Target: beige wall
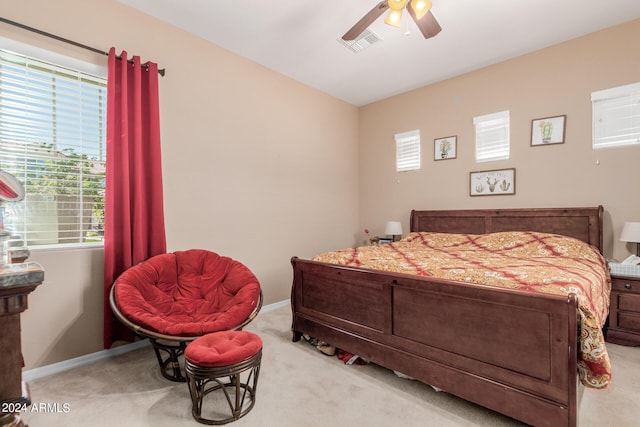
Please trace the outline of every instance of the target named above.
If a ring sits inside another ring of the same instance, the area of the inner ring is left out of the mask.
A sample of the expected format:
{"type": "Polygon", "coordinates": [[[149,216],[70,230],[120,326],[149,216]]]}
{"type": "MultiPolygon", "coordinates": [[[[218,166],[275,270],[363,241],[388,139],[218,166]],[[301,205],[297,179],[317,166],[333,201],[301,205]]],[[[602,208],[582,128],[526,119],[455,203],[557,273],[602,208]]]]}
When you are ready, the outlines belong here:
{"type": "MultiPolygon", "coordinates": [[[[106,51],[112,46],[157,63],[168,72],[160,81],[161,119],[166,226],[169,251],[196,247],[208,249],[239,259],[252,269],[262,283],[266,304],[288,299],[292,277],[289,261],[292,255],[309,256],[322,250],[351,245],[358,227],[357,108],[294,81],[124,6],[115,0],[87,1],[0,0],[1,16],[106,51]]],[[[71,251],[34,251],[31,259],[40,262],[45,270],[45,283],[30,296],[28,309],[22,316],[23,351],[28,369],[102,350],[102,250],[76,250],[71,251]]],[[[104,57],[0,23],[0,35],[99,64],[107,63],[104,57]]]]}
{"type": "Polygon", "coordinates": [[[402,220],[404,230],[408,230],[410,209],[423,209],[594,206],[601,204],[605,207],[605,256],[623,259],[636,247],[617,241],[624,221],[639,221],[640,146],[595,150],[591,148],[591,92],[640,81],[640,19],[630,23],[596,33],[445,81],[365,106],[360,109],[360,223],[374,234],[382,234],[386,220],[402,220]],[[511,155],[509,160],[475,163],[473,117],[510,109],[511,125],[511,155]],[[516,168],[516,194],[512,196],[469,197],[469,171],[516,168]],[[417,172],[395,173],[394,134],[415,129],[422,131],[422,169],[417,172]],[[567,114],[566,143],[559,145],[530,147],[531,119],[567,114]],[[458,159],[434,161],[434,138],[458,135],[458,159]]]}

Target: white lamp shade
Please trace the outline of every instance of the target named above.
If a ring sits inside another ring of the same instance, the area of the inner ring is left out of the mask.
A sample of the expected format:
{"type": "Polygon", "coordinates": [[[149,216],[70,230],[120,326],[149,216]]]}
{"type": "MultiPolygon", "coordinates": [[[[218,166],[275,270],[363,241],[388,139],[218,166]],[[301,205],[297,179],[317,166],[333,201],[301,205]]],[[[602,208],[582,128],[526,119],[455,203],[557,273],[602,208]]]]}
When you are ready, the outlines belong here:
{"type": "Polygon", "coordinates": [[[401,222],[397,221],[388,221],[386,224],[385,230],[385,234],[390,235],[403,235],[401,222]]]}
{"type": "Polygon", "coordinates": [[[636,242],[636,243],[640,242],[640,222],[625,222],[620,238],[620,241],[627,242],[636,242]]]}

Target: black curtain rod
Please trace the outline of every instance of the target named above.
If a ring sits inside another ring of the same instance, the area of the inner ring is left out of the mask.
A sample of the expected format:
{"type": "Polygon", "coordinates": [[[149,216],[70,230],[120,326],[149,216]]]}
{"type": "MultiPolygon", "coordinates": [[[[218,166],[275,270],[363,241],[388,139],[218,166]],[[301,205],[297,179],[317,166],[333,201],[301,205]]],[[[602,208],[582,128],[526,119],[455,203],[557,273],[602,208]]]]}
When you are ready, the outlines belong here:
{"type": "MultiPolygon", "coordinates": [[[[9,20],[5,18],[0,17],[0,21],[20,28],[26,30],[69,44],[103,55],[108,56],[109,53],[74,41],[67,39],[61,37],[50,33],[9,20]]],[[[165,69],[158,69],[158,74],[164,77],[165,73],[165,69]]],[[[117,55],[117,59],[121,59],[121,57],[117,55]]],[[[128,60],[129,63],[132,63],[132,60],[128,60]]]]}

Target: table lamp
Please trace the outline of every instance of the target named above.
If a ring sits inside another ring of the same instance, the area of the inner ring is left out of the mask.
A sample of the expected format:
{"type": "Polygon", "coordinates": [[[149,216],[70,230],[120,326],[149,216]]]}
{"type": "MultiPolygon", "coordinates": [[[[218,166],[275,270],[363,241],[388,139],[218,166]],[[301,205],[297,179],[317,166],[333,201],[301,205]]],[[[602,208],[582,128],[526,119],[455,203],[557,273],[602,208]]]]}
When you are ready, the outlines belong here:
{"type": "Polygon", "coordinates": [[[396,240],[396,236],[400,235],[401,237],[402,233],[403,235],[401,222],[397,221],[388,221],[386,224],[385,230],[385,234],[390,235],[392,235],[392,240],[394,241],[396,240]]]}
{"type": "Polygon", "coordinates": [[[632,242],[636,243],[636,255],[640,257],[640,222],[625,222],[620,238],[620,241],[627,242],[632,242]]]}

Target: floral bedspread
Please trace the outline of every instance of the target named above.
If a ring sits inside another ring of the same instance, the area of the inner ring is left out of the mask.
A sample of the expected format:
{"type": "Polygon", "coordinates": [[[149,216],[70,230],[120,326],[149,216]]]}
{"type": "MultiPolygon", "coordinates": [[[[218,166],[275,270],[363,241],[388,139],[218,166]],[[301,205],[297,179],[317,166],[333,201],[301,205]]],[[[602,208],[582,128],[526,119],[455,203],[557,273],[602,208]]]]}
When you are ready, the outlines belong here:
{"type": "Polygon", "coordinates": [[[440,278],[444,279],[526,291],[560,295],[567,295],[572,292],[578,296],[579,314],[579,341],[578,364],[579,378],[587,388],[607,388],[611,379],[611,368],[602,330],[608,313],[611,282],[606,262],[596,248],[579,240],[560,235],[530,232],[504,232],[480,235],[414,232],[397,242],[389,244],[359,247],[324,253],[314,257],[314,261],[440,278]]]}

